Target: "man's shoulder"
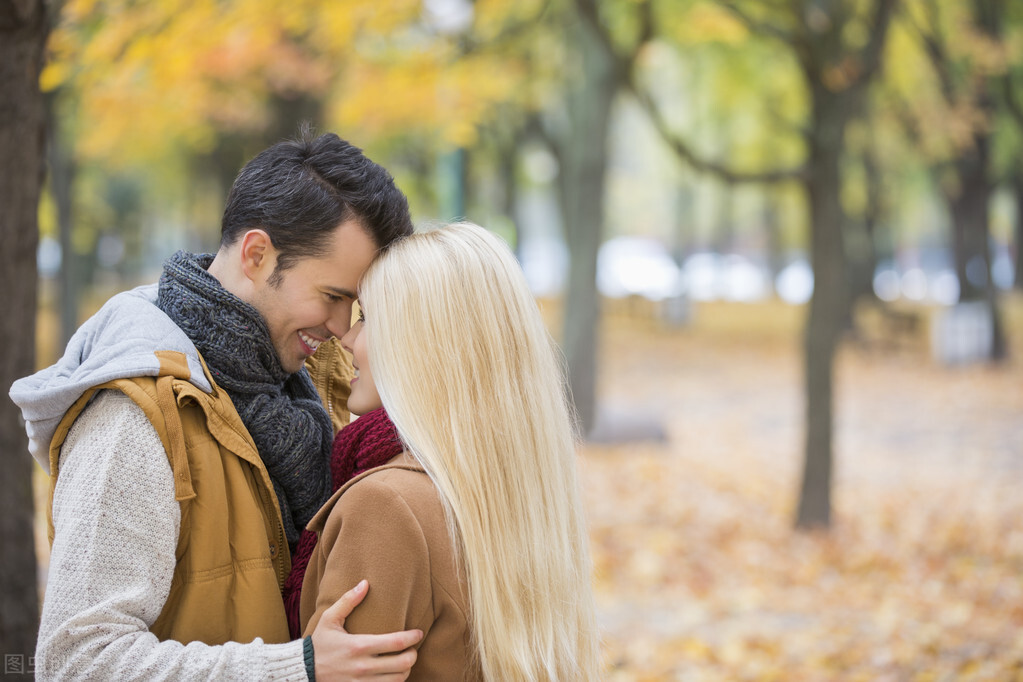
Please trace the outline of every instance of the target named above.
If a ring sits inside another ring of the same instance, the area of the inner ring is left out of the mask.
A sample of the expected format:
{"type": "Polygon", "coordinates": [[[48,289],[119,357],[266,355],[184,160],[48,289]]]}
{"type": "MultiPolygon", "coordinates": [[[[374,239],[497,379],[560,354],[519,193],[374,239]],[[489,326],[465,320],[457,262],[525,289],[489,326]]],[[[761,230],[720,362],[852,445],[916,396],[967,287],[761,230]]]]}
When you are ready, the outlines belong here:
{"type": "MultiPolygon", "coordinates": [[[[157,350],[176,351],[199,357],[194,344],[184,331],[165,313],[155,304],[157,285],[151,284],[118,294],[107,301],[76,333],[68,348],[81,348],[84,359],[97,355],[104,358],[104,351],[111,349],[121,349],[127,351],[137,350],[147,354],[157,350]]],[[[115,356],[105,356],[109,360],[115,360],[115,356]]]]}
{"type": "Polygon", "coordinates": [[[174,484],[166,452],[156,431],[143,410],[128,395],[116,390],[100,390],[82,411],[71,425],[59,456],[60,478],[65,486],[102,477],[107,488],[132,487],[127,482],[158,473],[163,483],[174,484]],[[73,478],[68,480],[68,470],[73,478]]]}
{"type": "Polygon", "coordinates": [[[138,431],[155,432],[153,426],[142,408],[126,394],[119,390],[105,389],[97,392],[93,398],[81,411],[70,428],[66,444],[70,444],[84,432],[96,431],[111,436],[124,432],[138,431]]]}
{"type": "Polygon", "coordinates": [[[156,353],[160,351],[178,353],[187,367],[191,382],[208,393],[213,389],[205,374],[198,351],[182,329],[155,305],[157,285],[152,284],[115,295],[81,326],[69,342],[63,356],[53,365],[15,382],[10,389],[11,399],[21,408],[30,440],[30,452],[47,471],[49,444],[59,422],[76,401],[91,388],[116,380],[160,375],[166,362],[156,353]]]}
{"type": "Polygon", "coordinates": [[[60,392],[64,389],[95,386],[113,379],[160,375],[161,366],[158,351],[178,353],[187,358],[194,383],[207,390],[211,390],[203,371],[198,351],[183,330],[155,304],[156,285],[152,284],[117,294],[110,299],[78,329],[69,341],[62,357],[51,366],[15,383],[11,395],[18,403],[23,394],[60,392]]]}

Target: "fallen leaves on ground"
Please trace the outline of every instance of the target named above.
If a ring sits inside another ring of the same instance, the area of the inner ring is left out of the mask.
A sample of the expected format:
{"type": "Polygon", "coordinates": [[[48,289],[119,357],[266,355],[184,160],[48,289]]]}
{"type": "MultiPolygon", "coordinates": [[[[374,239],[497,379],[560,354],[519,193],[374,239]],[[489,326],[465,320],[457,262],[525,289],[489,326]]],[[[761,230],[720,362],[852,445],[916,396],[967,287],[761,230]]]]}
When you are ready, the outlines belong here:
{"type": "Polygon", "coordinates": [[[690,327],[670,330],[644,319],[609,318],[602,348],[600,403],[621,418],[659,419],[668,441],[584,446],[581,452],[582,482],[590,528],[608,681],[880,681],[1023,680],[1023,358],[1001,366],[941,367],[921,348],[884,353],[847,343],[836,360],[834,518],[830,532],[796,532],[792,526],[802,460],[804,403],[798,337],[702,327],[699,315],[690,327]]]}

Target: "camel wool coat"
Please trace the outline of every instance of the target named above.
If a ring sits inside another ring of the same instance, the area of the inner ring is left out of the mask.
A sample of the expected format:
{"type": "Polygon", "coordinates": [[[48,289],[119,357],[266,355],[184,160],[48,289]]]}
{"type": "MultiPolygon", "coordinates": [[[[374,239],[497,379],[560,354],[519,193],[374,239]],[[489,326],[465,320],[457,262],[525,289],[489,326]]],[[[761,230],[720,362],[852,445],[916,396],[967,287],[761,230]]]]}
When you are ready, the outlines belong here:
{"type": "Polygon", "coordinates": [[[438,490],[416,461],[403,453],[381,467],[365,472],[338,490],[311,520],[307,528],[318,533],[318,542],[306,570],[301,596],[300,617],[305,636],[312,633],[324,611],[363,578],[369,580],[370,592],[344,623],[350,633],[380,634],[417,628],[425,632],[409,681],[439,680],[452,681],[482,679],[471,647],[466,586],[457,566],[438,490]]]}

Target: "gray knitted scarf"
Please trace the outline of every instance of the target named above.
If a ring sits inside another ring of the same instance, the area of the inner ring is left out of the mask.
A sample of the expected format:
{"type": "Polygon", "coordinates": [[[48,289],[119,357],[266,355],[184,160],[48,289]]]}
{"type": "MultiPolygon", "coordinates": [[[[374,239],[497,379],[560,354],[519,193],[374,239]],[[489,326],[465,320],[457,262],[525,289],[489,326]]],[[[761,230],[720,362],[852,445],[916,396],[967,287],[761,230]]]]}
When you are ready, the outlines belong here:
{"type": "Polygon", "coordinates": [[[227,392],[252,438],[271,478],[280,507],[288,543],[294,549],[301,531],[332,492],[329,464],[333,431],[331,421],[306,370],[289,375],[282,367],[265,321],[257,310],[228,291],[207,271],[213,259],[213,254],[191,254],[180,251],[165,262],[156,304],[185,332],[203,357],[216,383],[227,392]]]}

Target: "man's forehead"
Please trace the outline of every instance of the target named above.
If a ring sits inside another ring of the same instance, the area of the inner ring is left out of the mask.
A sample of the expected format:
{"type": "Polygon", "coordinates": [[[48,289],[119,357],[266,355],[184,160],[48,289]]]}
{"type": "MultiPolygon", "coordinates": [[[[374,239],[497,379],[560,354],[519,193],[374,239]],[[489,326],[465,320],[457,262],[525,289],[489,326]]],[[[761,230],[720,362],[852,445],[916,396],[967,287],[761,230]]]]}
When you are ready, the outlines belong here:
{"type": "Polygon", "coordinates": [[[378,248],[371,236],[357,221],[347,221],[336,227],[319,258],[319,270],[328,272],[332,280],[324,283],[332,288],[340,289],[344,295],[355,297],[358,282],[377,254],[378,248]]]}

